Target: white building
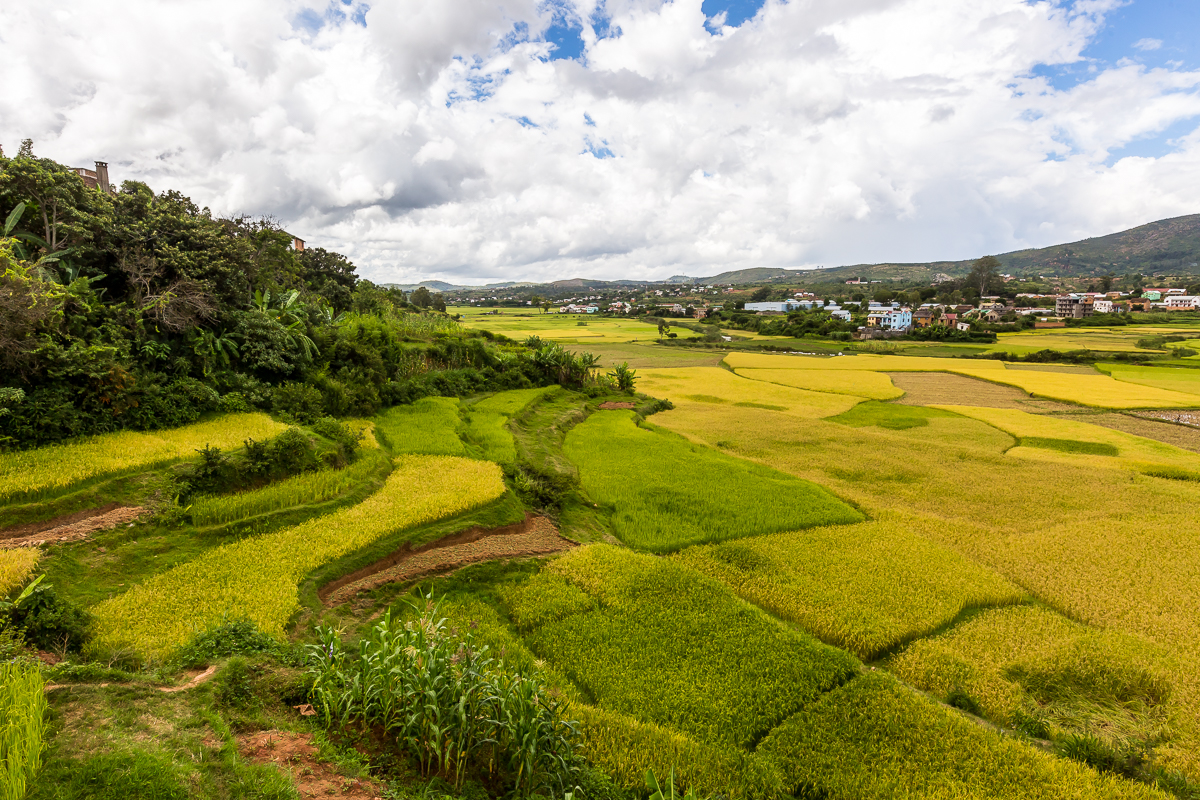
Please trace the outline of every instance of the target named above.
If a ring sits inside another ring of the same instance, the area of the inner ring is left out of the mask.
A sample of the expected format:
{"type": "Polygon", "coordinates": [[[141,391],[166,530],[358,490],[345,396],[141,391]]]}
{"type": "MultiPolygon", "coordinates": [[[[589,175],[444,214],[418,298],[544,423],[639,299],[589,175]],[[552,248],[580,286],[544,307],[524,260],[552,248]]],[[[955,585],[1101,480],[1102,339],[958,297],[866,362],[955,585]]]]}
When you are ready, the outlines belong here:
{"type": "Polygon", "coordinates": [[[912,327],[912,311],[908,308],[881,308],[868,310],[868,326],[882,328],[888,330],[906,330],[912,327]]]}
{"type": "Polygon", "coordinates": [[[771,312],[786,313],[797,309],[802,306],[799,302],[792,300],[787,300],[778,302],[747,302],[744,307],[746,311],[763,312],[771,312]]]}
{"type": "Polygon", "coordinates": [[[1113,309],[1113,301],[1105,299],[1097,299],[1093,301],[1093,311],[1096,313],[1112,313],[1113,309]]]}
{"type": "Polygon", "coordinates": [[[1188,309],[1195,309],[1200,308],[1200,297],[1196,296],[1176,295],[1171,295],[1166,298],[1166,307],[1173,310],[1188,309]]]}

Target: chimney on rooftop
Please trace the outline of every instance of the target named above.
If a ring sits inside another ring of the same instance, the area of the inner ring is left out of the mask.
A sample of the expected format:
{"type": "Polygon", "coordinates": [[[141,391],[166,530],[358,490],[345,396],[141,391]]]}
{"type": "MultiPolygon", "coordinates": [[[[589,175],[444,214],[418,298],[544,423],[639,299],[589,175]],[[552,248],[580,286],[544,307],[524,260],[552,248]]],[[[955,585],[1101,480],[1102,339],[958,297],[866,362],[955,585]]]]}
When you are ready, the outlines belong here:
{"type": "Polygon", "coordinates": [[[107,162],[95,161],[95,169],[97,177],[98,188],[102,193],[106,194],[110,193],[110,186],[107,162]]]}

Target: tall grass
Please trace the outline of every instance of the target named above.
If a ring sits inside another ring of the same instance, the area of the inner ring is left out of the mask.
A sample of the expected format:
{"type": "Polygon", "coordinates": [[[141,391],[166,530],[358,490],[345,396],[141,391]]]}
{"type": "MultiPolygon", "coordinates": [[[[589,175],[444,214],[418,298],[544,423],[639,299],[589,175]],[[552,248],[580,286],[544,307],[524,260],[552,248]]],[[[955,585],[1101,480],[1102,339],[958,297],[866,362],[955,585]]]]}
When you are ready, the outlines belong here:
{"type": "Polygon", "coordinates": [[[277,482],[260,489],[232,495],[203,496],[192,502],[189,512],[194,524],[200,527],[220,525],[250,517],[296,507],[302,505],[321,503],[346,493],[360,485],[376,472],[387,459],[379,450],[362,450],[354,463],[340,470],[327,469],[311,473],[307,473],[277,482]]]}
{"type": "Polygon", "coordinates": [[[613,507],[613,529],[628,545],[662,553],[693,544],[708,543],[752,535],[824,525],[862,521],[862,515],[821,487],[765,467],[698,446],[672,434],[637,427],[632,411],[599,411],[569,432],[563,451],[579,469],[583,487],[593,500],[613,507]]]}
{"type": "Polygon", "coordinates": [[[47,705],[44,692],[44,682],[37,667],[19,663],[0,664],[0,800],[22,800],[40,768],[46,730],[47,705]]]}
{"type": "Polygon", "coordinates": [[[149,467],[174,460],[193,457],[194,451],[209,445],[219,448],[236,447],[248,438],[266,439],[287,428],[264,414],[233,414],[172,430],[143,433],[124,431],[27,451],[0,453],[0,503],[22,500],[37,500],[91,478],[149,467]]]}
{"type": "Polygon", "coordinates": [[[426,522],[451,516],[499,498],[506,491],[497,464],[451,457],[409,455],[396,459],[395,468],[381,489],[360,504],[319,517],[289,529],[225,545],[157,576],[93,608],[96,647],[116,649],[128,648],[146,657],[160,658],[224,618],[248,618],[266,632],[281,637],[290,617],[299,607],[297,584],[303,576],[325,563],[366,546],[382,536],[426,522]]]}

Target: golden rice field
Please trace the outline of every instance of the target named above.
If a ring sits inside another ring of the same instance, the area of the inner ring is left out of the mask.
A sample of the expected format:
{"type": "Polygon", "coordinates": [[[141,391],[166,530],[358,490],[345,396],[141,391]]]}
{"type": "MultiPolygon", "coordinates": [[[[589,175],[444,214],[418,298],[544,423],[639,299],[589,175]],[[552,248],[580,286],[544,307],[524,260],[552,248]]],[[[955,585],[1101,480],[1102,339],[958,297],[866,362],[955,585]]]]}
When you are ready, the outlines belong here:
{"type": "Polygon", "coordinates": [[[953,620],[963,609],[1019,602],[1025,594],[999,575],[928,539],[904,521],[885,517],[879,521],[748,538],[717,545],[689,548],[674,558],[726,585],[742,598],[802,627],[828,643],[843,647],[867,660],[902,642],[928,633],[953,620]]]}
{"type": "Polygon", "coordinates": [[[448,456],[400,456],[382,489],[360,504],[308,521],[296,527],[219,547],[95,606],[95,644],[102,648],[129,649],[149,658],[161,658],[190,638],[226,618],[248,618],[273,635],[282,637],[288,620],[298,608],[297,584],[305,574],[329,561],[356,550],[390,533],[462,512],[501,497],[506,492],[497,464],[448,456]]]}
{"type": "Polygon", "coordinates": [[[1116,742],[1169,738],[1171,729],[1187,722],[1179,715],[1188,713],[1175,702],[1180,675],[1180,661],[1163,648],[1130,635],[1094,629],[1038,606],[1021,606],[989,610],[940,635],[914,642],[889,661],[888,668],[909,684],[945,699],[954,690],[965,692],[978,702],[990,720],[1011,727],[1031,718],[1043,721],[1051,733],[1065,735],[1091,729],[1116,742]]]}
{"type": "Polygon", "coordinates": [[[882,372],[864,372],[810,369],[760,369],[751,368],[735,370],[738,375],[754,380],[770,382],[807,390],[850,395],[878,400],[889,400],[901,397],[905,392],[895,386],[889,376],[882,372]]]}
{"type": "MultiPolygon", "coordinates": [[[[688,403],[654,417],[655,423],[702,442],[813,481],[856,503],[871,516],[889,519],[899,532],[906,527],[998,574],[1071,617],[1093,626],[1132,634],[1175,652],[1191,669],[1177,687],[1178,703],[1196,719],[1200,718],[1200,531],[1188,509],[1200,507],[1200,483],[1146,477],[1132,470],[1096,469],[1090,462],[1032,461],[1008,454],[1015,437],[977,420],[959,416],[929,418],[925,426],[900,431],[876,425],[851,428],[824,420],[754,408],[688,403]]],[[[1200,774],[1200,732],[1183,732],[1178,747],[1168,751],[1170,765],[1200,774]]]]}
{"type": "Polygon", "coordinates": [[[1060,416],[1030,414],[1020,410],[947,405],[935,406],[986,423],[1009,434],[1018,440],[1043,439],[1101,444],[1110,446],[1119,453],[1119,458],[1068,452],[1037,447],[1018,447],[1008,452],[1010,456],[1031,459],[1072,462],[1087,466],[1106,466],[1112,468],[1142,469],[1148,464],[1166,465],[1200,473],[1200,454],[1140,436],[1060,416]]]}
{"type": "Polygon", "coordinates": [[[1173,795],[1110,775],[1104,775],[1075,762],[1055,756],[982,727],[954,711],[930,702],[885,673],[874,671],[833,690],[770,733],[757,751],[781,765],[790,784],[807,781],[820,787],[830,800],[890,800],[895,797],[933,800],[1169,800],[1173,795]]]}
{"type": "Polygon", "coordinates": [[[842,413],[860,402],[860,398],[812,391],[747,379],[721,368],[712,366],[661,370],[646,370],[639,373],[638,390],[656,397],[669,399],[675,403],[682,403],[782,411],[790,415],[812,418],[831,416],[842,413]]]}
{"type": "Polygon", "coordinates": [[[188,511],[194,524],[201,527],[225,524],[250,517],[327,501],[365,484],[380,470],[387,458],[377,447],[372,450],[363,451],[355,462],[341,469],[327,469],[303,474],[277,482],[256,490],[229,495],[199,497],[191,504],[188,511]]]}
{"type": "Polygon", "coordinates": [[[51,491],[62,490],[82,481],[105,475],[146,468],[169,461],[194,457],[196,451],[208,445],[224,449],[241,446],[246,438],[267,439],[285,430],[286,426],[261,413],[228,415],[176,429],[145,433],[126,431],[103,435],[71,443],[30,450],[0,454],[0,503],[22,499],[35,499],[51,491]]]}
{"type": "Polygon", "coordinates": [[[33,575],[33,571],[41,557],[41,550],[32,547],[0,550],[0,598],[16,589],[25,586],[33,575]]]}
{"type": "Polygon", "coordinates": [[[1121,409],[1132,408],[1176,408],[1200,405],[1200,395],[1115,380],[1111,376],[1099,374],[1091,375],[1070,374],[1006,368],[1002,361],[945,359],[928,357],[864,354],[853,356],[823,357],[788,356],[741,353],[731,353],[724,362],[737,371],[748,369],[771,369],[896,372],[928,371],[953,373],[1017,387],[1032,395],[1094,407],[1121,409]]]}

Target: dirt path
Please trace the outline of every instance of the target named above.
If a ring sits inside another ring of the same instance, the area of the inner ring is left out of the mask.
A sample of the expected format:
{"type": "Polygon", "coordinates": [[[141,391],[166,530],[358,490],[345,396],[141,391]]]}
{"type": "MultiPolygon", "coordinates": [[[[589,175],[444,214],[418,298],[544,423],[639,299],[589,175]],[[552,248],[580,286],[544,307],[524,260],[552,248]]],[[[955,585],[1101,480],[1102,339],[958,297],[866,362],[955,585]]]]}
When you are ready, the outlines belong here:
{"type": "MultiPolygon", "coordinates": [[[[160,693],[176,693],[190,689],[207,682],[215,675],[217,668],[214,664],[203,671],[195,670],[189,671],[190,679],[187,683],[172,687],[156,687],[160,693]]],[[[111,683],[103,683],[93,684],[82,683],[78,684],[49,684],[45,686],[44,691],[48,692],[64,688],[79,686],[102,688],[109,687],[111,683]]],[[[125,684],[117,684],[124,686],[125,684]]]]}
{"type": "Polygon", "coordinates": [[[331,764],[318,759],[318,749],[313,742],[313,734],[274,730],[267,730],[237,736],[238,749],[243,758],[258,764],[274,764],[282,771],[290,775],[300,797],[304,799],[334,797],[350,800],[380,800],[383,789],[373,781],[344,776],[331,764]]]}
{"type": "Polygon", "coordinates": [[[12,548],[59,544],[87,539],[93,533],[129,523],[151,512],[148,508],[112,505],[75,513],[44,522],[18,526],[0,531],[0,548],[12,548]]]}
{"type": "Polygon", "coordinates": [[[319,597],[326,606],[344,603],[355,595],[389,583],[406,581],[424,575],[449,571],[468,564],[490,560],[550,554],[571,548],[576,544],[559,535],[556,527],[548,518],[528,515],[523,522],[490,530],[475,528],[416,549],[409,549],[408,545],[385,558],[325,586],[319,590],[319,597]]]}

